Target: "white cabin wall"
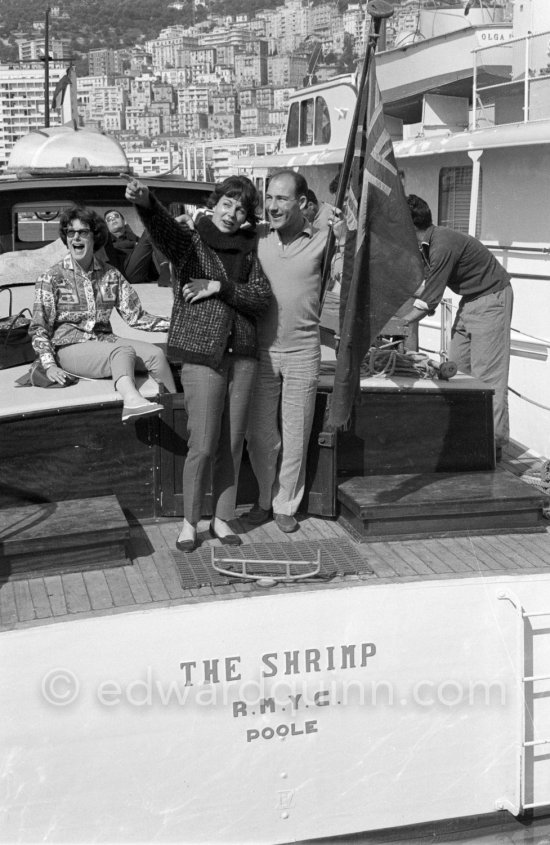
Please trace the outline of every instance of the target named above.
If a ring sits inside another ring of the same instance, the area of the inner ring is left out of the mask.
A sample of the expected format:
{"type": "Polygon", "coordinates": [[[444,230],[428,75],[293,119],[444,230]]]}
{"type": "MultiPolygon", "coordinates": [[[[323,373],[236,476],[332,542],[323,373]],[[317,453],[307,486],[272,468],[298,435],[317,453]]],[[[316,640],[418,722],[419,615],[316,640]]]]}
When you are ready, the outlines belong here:
{"type": "Polygon", "coordinates": [[[518,0],[514,3],[513,20],[513,27],[514,37],[524,37],[530,32],[540,32],[550,30],[550,3],[546,0],[518,0]]]}
{"type": "Polygon", "coordinates": [[[550,148],[546,146],[526,147],[520,151],[516,148],[485,151],[481,158],[483,181],[482,202],[483,206],[482,223],[482,239],[497,242],[504,245],[515,243],[550,243],[550,148]]]}

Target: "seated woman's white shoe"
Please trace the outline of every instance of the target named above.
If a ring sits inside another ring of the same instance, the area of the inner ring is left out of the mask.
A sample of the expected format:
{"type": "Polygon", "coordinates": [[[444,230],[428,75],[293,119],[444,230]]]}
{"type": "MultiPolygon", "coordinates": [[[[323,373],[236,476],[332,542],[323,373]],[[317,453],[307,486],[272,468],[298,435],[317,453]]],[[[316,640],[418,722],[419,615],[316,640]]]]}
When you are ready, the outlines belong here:
{"type": "Polygon", "coordinates": [[[156,415],[162,412],[164,408],[162,404],[147,401],[143,405],[135,406],[123,406],[122,417],[122,422],[132,421],[138,418],[154,415],[156,415]]]}

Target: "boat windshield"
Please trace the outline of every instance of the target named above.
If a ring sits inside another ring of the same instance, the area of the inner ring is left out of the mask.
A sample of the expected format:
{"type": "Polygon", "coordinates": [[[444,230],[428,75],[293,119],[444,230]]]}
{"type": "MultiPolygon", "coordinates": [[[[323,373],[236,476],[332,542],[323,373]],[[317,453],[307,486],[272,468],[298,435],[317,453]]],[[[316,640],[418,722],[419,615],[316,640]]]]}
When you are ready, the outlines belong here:
{"type": "Polygon", "coordinates": [[[331,138],[331,127],[329,110],[325,98],[319,95],[315,97],[306,96],[302,99],[291,104],[288,118],[286,138],[286,148],[316,145],[325,145],[329,143],[331,138]]]}

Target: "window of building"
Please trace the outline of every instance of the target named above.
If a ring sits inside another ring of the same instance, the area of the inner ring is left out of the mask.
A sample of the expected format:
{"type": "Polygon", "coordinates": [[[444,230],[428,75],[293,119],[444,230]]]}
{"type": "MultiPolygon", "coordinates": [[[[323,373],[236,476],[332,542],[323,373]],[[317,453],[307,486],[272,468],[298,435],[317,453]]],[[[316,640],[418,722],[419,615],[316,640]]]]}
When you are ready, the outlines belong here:
{"type": "MultiPolygon", "coordinates": [[[[438,225],[453,228],[468,235],[473,166],[461,166],[459,167],[445,167],[440,169],[439,180],[438,225]]],[[[480,172],[480,178],[477,213],[476,237],[480,238],[481,230],[482,188],[482,172],[480,172]]]]}

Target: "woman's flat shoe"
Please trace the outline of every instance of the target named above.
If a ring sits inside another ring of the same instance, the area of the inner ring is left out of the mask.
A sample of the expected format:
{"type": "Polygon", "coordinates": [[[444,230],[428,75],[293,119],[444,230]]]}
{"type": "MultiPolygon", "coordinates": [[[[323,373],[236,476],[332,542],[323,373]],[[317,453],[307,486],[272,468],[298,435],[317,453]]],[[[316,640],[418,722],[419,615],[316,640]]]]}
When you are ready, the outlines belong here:
{"type": "Polygon", "coordinates": [[[196,532],[194,537],[184,539],[180,539],[183,532],[183,530],[178,537],[176,541],[176,548],[180,551],[188,553],[192,552],[198,547],[199,543],[196,532]]]}
{"type": "Polygon", "coordinates": [[[217,533],[214,528],[212,523],[210,523],[210,533],[214,538],[219,539],[222,544],[227,545],[234,545],[236,546],[241,544],[241,539],[237,534],[231,533],[224,536],[217,533]]]}
{"type": "Polygon", "coordinates": [[[187,553],[193,552],[198,546],[198,542],[195,538],[195,540],[186,540],[182,541],[176,540],[176,548],[180,551],[187,553]]]}
{"type": "Polygon", "coordinates": [[[160,403],[147,402],[146,404],[134,407],[123,406],[122,418],[122,422],[126,422],[140,418],[159,414],[165,409],[160,403]]]}

